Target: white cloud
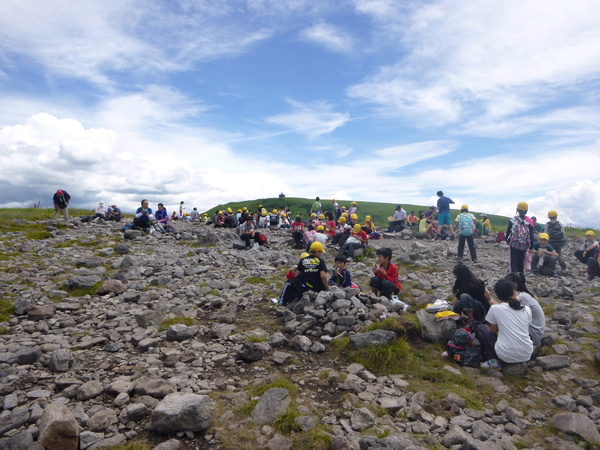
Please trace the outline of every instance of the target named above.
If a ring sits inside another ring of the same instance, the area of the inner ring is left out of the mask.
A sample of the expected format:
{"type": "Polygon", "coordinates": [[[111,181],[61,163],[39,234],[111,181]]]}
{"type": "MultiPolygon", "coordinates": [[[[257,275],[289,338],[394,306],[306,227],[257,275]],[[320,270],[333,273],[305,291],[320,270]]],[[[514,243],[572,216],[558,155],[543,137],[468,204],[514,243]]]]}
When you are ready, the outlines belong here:
{"type": "Polygon", "coordinates": [[[300,37],[304,40],[320,45],[333,52],[347,53],[352,51],[354,45],[351,35],[340,28],[327,23],[320,23],[305,29],[300,32],[300,37]]]}
{"type": "MultiPolygon", "coordinates": [[[[585,92],[585,87],[580,85],[597,79],[600,74],[600,31],[596,19],[600,11],[600,3],[587,1],[566,3],[541,1],[520,2],[515,0],[500,3],[490,0],[473,3],[458,1],[436,1],[408,8],[394,7],[389,1],[355,1],[356,10],[372,17],[375,24],[381,26],[390,43],[395,43],[401,50],[398,63],[386,66],[347,90],[349,96],[377,104],[422,126],[456,123],[461,120],[483,116],[484,121],[499,120],[544,106],[553,106],[553,102],[567,98],[569,102],[578,102],[569,90],[585,92]]],[[[530,123],[528,129],[541,128],[544,123],[530,123]]],[[[482,131],[482,127],[476,127],[475,132],[482,131]]]]}
{"type": "Polygon", "coordinates": [[[266,122],[271,124],[280,125],[313,138],[322,135],[332,133],[335,129],[344,125],[350,118],[349,113],[342,113],[334,112],[332,106],[328,103],[323,101],[306,104],[292,100],[287,100],[294,110],[291,113],[281,114],[266,118],[266,122]]]}

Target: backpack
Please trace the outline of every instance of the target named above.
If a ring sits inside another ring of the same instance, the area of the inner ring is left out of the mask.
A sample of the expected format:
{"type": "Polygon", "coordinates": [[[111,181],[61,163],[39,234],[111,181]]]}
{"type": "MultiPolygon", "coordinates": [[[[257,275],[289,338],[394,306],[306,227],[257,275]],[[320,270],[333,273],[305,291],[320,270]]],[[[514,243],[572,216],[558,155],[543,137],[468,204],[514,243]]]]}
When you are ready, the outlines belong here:
{"type": "Polygon", "coordinates": [[[91,220],[91,216],[87,215],[84,215],[80,217],[80,221],[83,223],[90,222],[91,220]]]}
{"type": "Polygon", "coordinates": [[[503,231],[499,231],[496,237],[496,243],[498,243],[502,242],[506,240],[505,232],[503,231]]]}
{"type": "Polygon", "coordinates": [[[279,223],[279,216],[275,214],[271,214],[270,219],[270,225],[273,226],[278,225],[279,223]]]}
{"type": "Polygon", "coordinates": [[[512,221],[512,227],[509,244],[511,248],[522,251],[527,250],[530,246],[530,237],[529,228],[527,224],[524,220],[517,220],[513,218],[512,221]]]}
{"type": "Polygon", "coordinates": [[[548,222],[546,226],[547,226],[548,232],[550,238],[549,241],[562,241],[566,239],[564,231],[561,224],[558,222],[554,223],[550,222],[548,222]]]}
{"type": "Polygon", "coordinates": [[[439,235],[442,240],[446,240],[446,239],[450,238],[450,234],[446,227],[442,227],[442,229],[439,235]]]}
{"type": "Polygon", "coordinates": [[[471,236],[473,233],[474,222],[472,217],[470,213],[464,214],[461,213],[459,217],[459,228],[461,236],[471,236]]]}
{"type": "Polygon", "coordinates": [[[299,296],[300,290],[301,285],[300,280],[301,275],[299,275],[285,283],[283,290],[278,303],[281,306],[285,306],[295,299],[295,298],[299,296]]]}
{"type": "Polygon", "coordinates": [[[257,238],[258,240],[259,245],[268,245],[268,241],[266,235],[262,234],[259,234],[257,238]]]}
{"type": "Polygon", "coordinates": [[[452,338],[447,345],[449,353],[458,364],[462,366],[473,367],[480,367],[482,352],[480,341],[476,338],[468,327],[456,330],[452,338]]]}

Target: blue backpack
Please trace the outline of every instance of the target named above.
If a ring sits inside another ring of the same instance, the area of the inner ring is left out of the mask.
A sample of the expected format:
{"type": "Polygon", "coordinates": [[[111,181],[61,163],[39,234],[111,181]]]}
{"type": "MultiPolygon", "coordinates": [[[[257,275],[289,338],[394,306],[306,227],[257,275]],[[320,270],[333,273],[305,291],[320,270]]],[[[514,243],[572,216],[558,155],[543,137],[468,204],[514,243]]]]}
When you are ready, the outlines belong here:
{"type": "Polygon", "coordinates": [[[459,228],[461,236],[470,236],[473,234],[474,222],[472,217],[470,213],[465,214],[461,213],[459,217],[459,228]]]}

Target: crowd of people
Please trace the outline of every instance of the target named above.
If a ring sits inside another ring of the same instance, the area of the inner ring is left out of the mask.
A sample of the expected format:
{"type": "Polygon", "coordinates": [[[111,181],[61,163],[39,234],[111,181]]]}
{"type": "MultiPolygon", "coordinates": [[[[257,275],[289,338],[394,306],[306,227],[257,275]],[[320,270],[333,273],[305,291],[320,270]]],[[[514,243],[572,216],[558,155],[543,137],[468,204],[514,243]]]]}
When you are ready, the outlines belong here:
{"type": "MultiPolygon", "coordinates": [[[[473,215],[466,204],[461,205],[459,214],[452,220],[449,207],[455,202],[438,190],[438,203],[427,211],[407,212],[398,204],[385,231],[389,233],[401,232],[407,228],[435,239],[458,239],[457,254],[458,263],[451,272],[455,279],[451,312],[464,317],[468,328],[481,342],[481,368],[497,369],[509,364],[523,364],[537,354],[546,322],[543,310],[526,286],[525,275],[557,276],[557,267],[564,269],[566,264],[562,250],[568,240],[556,210],[548,211],[548,221],[543,225],[534,217],[528,217],[528,202],[519,202],[514,216],[509,220],[506,232],[498,231],[495,242],[507,241],[510,274],[494,284],[495,296],[462,260],[466,243],[472,261],[477,261],[475,237],[491,235],[493,229],[487,214],[473,215]]],[[[123,228],[133,227],[149,232],[155,229],[161,232],[173,231],[168,220],[187,220],[220,228],[235,228],[247,248],[269,246],[266,236],[261,230],[266,228],[288,230],[293,248],[304,250],[297,264],[288,271],[287,280],[278,304],[286,306],[307,291],[322,291],[334,286],[355,288],[348,265],[358,251],[365,251],[371,241],[382,237],[369,214],[360,223],[356,201],[347,209],[332,198],[330,207],[324,207],[317,196],[305,221],[300,214],[293,216],[288,206],[268,211],[262,204],[254,212],[243,206],[235,212],[230,208],[218,211],[211,217],[195,208],[189,213],[184,213],[184,202],[180,203],[179,212],[173,211],[171,218],[161,202],[154,213],[146,199],[142,200],[132,223],[123,228]],[[333,269],[329,274],[324,256],[328,250],[336,252],[333,269]]],[[[398,300],[402,287],[397,266],[392,261],[392,249],[385,247],[376,249],[376,259],[368,286],[374,295],[385,297],[392,302],[398,300]]],[[[600,275],[600,245],[593,230],[588,230],[581,248],[574,252],[575,261],[586,266],[589,280],[600,275]]],[[[121,210],[115,205],[107,206],[101,201],[89,221],[122,221],[121,210]]],[[[53,198],[55,208],[54,225],[62,213],[65,223],[69,224],[68,205],[72,197],[63,189],[56,192],[53,198]]]]}

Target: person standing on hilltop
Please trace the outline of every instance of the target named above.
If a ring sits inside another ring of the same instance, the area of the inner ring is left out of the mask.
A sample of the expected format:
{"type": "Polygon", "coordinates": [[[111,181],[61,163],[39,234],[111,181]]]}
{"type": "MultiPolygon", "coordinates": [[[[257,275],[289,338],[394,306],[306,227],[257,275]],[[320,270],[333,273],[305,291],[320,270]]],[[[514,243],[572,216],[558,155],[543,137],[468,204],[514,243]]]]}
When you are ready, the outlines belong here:
{"type": "Polygon", "coordinates": [[[336,201],[335,199],[331,199],[332,202],[334,210],[335,222],[337,223],[342,213],[341,209],[339,205],[336,201]]]}
{"type": "Polygon", "coordinates": [[[437,235],[441,237],[441,232],[443,227],[447,225],[449,227],[451,234],[451,239],[454,239],[454,230],[452,226],[451,218],[450,213],[450,204],[454,204],[455,202],[449,198],[444,196],[444,192],[438,190],[437,194],[439,198],[437,202],[438,212],[438,222],[437,235]]]}
{"type": "Polygon", "coordinates": [[[318,197],[316,197],[315,202],[314,201],[309,212],[311,214],[316,214],[317,216],[321,214],[322,212],[322,205],[320,202],[320,198],[318,197]]]}
{"type": "Polygon", "coordinates": [[[517,206],[517,214],[509,221],[506,233],[506,240],[509,244],[510,260],[510,272],[515,272],[524,273],[524,261],[526,254],[529,249],[533,249],[534,237],[533,227],[525,218],[528,210],[528,206],[527,202],[519,202],[517,206]]]}
{"type": "Polygon", "coordinates": [[[53,217],[52,224],[56,226],[60,214],[62,214],[66,226],[69,226],[68,205],[71,199],[71,197],[66,190],[62,190],[58,189],[53,197],[54,209],[55,212],[53,217]]]}
{"type": "Polygon", "coordinates": [[[184,205],[184,201],[181,201],[179,207],[179,219],[183,219],[183,210],[185,209],[184,205]]]}

